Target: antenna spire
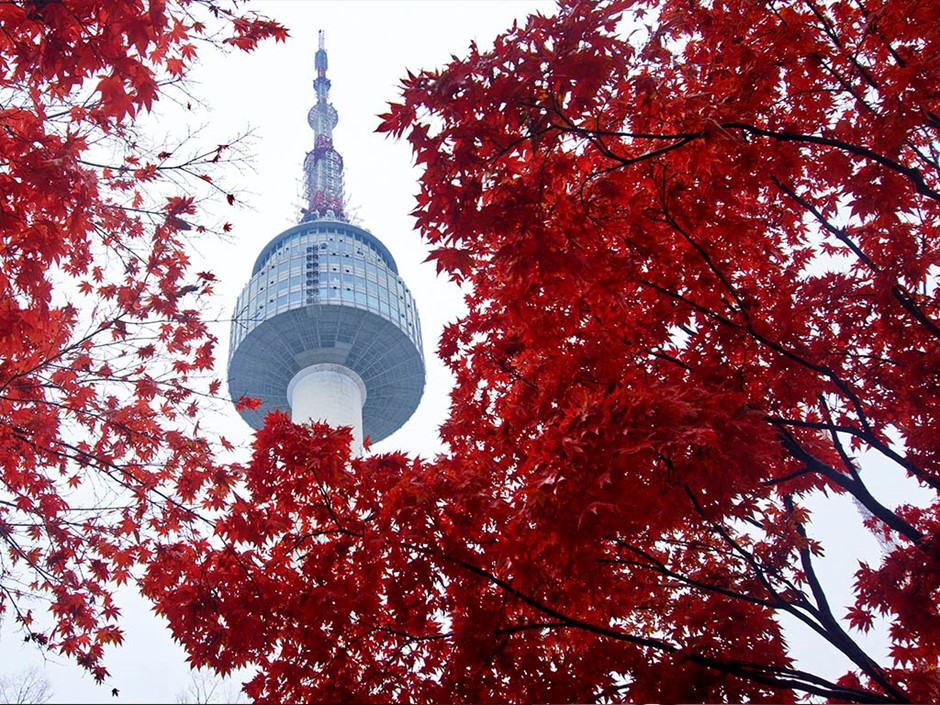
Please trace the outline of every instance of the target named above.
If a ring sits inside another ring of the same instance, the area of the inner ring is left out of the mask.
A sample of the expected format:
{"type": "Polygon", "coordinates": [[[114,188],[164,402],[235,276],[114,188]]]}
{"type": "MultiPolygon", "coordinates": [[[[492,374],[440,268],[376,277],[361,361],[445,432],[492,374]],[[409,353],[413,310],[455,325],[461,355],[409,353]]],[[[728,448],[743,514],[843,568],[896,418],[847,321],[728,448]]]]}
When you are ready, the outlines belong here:
{"type": "Polygon", "coordinates": [[[315,55],[315,66],[317,75],[313,82],[317,100],[308,114],[308,123],[314,132],[314,149],[307,153],[304,163],[306,204],[302,221],[330,218],[346,222],[343,169],[343,159],[333,146],[332,131],[338,121],[337,112],[329,102],[329,91],[331,84],[326,75],[328,65],[324,30],[319,30],[318,50],[315,55]]]}

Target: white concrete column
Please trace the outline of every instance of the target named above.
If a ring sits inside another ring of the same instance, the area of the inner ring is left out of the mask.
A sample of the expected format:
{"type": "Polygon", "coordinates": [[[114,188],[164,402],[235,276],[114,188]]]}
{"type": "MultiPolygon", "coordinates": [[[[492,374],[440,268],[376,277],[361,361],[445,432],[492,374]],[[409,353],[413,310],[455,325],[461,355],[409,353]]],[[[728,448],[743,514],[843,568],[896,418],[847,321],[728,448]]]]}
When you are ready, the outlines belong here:
{"type": "Polygon", "coordinates": [[[287,390],[288,401],[291,409],[291,418],[296,424],[311,421],[320,421],[332,426],[350,426],[353,431],[352,452],[354,456],[361,456],[363,448],[362,444],[363,438],[362,407],[366,399],[366,387],[358,374],[343,365],[326,363],[312,365],[302,369],[290,380],[287,390]]]}

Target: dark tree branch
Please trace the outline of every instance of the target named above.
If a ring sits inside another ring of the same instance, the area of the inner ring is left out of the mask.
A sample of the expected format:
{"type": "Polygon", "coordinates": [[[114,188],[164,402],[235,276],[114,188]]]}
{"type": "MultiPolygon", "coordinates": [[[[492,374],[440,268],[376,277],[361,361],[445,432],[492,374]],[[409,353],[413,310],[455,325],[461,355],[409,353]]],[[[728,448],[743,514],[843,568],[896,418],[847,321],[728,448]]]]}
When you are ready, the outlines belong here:
{"type": "Polygon", "coordinates": [[[933,200],[940,201],[940,193],[929,187],[920,171],[914,168],[903,165],[871,149],[820,135],[804,134],[786,131],[771,130],[740,122],[725,122],[720,125],[725,130],[739,130],[746,133],[783,141],[792,141],[809,144],[816,144],[834,148],[875,162],[909,179],[913,184],[916,192],[933,200]]]}

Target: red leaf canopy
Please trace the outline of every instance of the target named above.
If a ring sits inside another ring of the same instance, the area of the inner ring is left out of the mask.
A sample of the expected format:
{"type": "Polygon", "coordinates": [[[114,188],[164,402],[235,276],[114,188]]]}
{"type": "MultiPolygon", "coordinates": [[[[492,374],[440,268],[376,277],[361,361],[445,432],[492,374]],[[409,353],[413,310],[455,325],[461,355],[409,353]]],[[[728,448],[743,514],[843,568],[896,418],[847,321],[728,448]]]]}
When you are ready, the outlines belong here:
{"type": "MultiPolygon", "coordinates": [[[[0,4],[0,333],[0,612],[12,612],[27,641],[76,661],[100,681],[108,675],[102,661],[105,648],[123,641],[112,591],[152,557],[147,544],[156,535],[197,521],[202,507],[190,504],[201,487],[203,498],[225,492],[232,473],[215,462],[210,443],[192,422],[204,386],[198,378],[211,368],[215,340],[191,302],[209,292],[209,280],[192,276],[182,229],[197,212],[184,174],[207,167],[214,153],[173,161],[169,152],[154,155],[137,144],[133,121],[156,101],[168,72],[178,76],[195,56],[192,42],[207,30],[194,19],[201,14],[234,19],[225,3],[151,0],[66,0],[54,2],[30,1],[0,4]]],[[[285,34],[277,25],[248,18],[233,28],[240,40],[285,34]]]]}
{"type": "Polygon", "coordinates": [[[251,662],[260,667],[247,692],[272,701],[785,701],[809,695],[856,702],[935,701],[940,641],[937,490],[940,486],[938,307],[940,8],[936,2],[588,2],[562,1],[556,17],[536,17],[440,70],[407,76],[380,129],[409,140],[424,170],[414,214],[439,268],[466,284],[468,313],[444,332],[438,351],[457,379],[442,432],[450,451],[428,462],[387,455],[348,461],[344,437],[274,418],[258,436],[247,484],[218,527],[218,546],[170,547],[146,585],[196,663],[225,671],[251,662]],[[863,510],[866,527],[887,544],[879,563],[860,567],[846,616],[816,568],[823,547],[813,537],[807,498],[848,493],[863,510]],[[851,664],[839,678],[793,665],[779,625],[783,615],[806,625],[851,664]],[[891,658],[868,654],[857,637],[875,613],[886,622],[891,658]],[[908,505],[893,506],[873,488],[885,473],[920,486],[908,505]]]}

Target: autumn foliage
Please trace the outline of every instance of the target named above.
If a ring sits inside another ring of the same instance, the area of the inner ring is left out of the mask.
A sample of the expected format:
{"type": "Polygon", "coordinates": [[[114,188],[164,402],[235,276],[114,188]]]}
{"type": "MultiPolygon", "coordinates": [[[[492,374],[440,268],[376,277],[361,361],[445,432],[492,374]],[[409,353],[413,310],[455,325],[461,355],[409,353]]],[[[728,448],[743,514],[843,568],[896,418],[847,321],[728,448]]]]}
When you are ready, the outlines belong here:
{"type": "Polygon", "coordinates": [[[212,542],[167,542],[146,583],[149,591],[196,663],[223,671],[250,663],[260,667],[247,692],[261,701],[785,701],[811,696],[864,703],[938,699],[939,589],[938,283],[940,8],[936,2],[842,1],[793,3],[565,1],[554,18],[536,17],[442,69],[409,76],[379,129],[408,139],[423,170],[415,217],[441,271],[466,285],[468,313],[444,331],[438,350],[457,378],[443,432],[450,451],[425,462],[394,453],[347,460],[347,435],[273,416],[257,437],[253,461],[212,542]],[[824,584],[807,501],[848,494],[885,548],[879,560],[859,567],[848,605],[824,584]],[[850,665],[840,677],[793,663],[779,617],[802,622],[850,665]],[[899,507],[878,496],[887,477],[921,488],[899,507]],[[881,618],[890,653],[867,653],[858,637],[881,618]]]}
{"type": "Polygon", "coordinates": [[[193,181],[205,183],[227,148],[213,145],[200,151],[166,144],[152,151],[139,144],[133,126],[186,71],[195,56],[194,41],[212,32],[217,41],[248,49],[265,36],[284,36],[278,24],[236,14],[225,3],[189,1],[26,0],[0,4],[0,349],[0,544],[0,612],[12,613],[28,641],[76,660],[100,681],[108,674],[102,661],[105,646],[122,642],[113,590],[130,579],[134,567],[150,558],[146,537],[193,522],[196,490],[208,488],[202,500],[225,491],[229,476],[218,467],[195,421],[201,398],[219,385],[203,379],[211,368],[215,341],[198,312],[198,301],[211,291],[214,273],[190,271],[186,240],[205,231],[195,205],[193,181]]]}
{"type": "MultiPolygon", "coordinates": [[[[111,134],[144,105],[140,93],[105,82],[81,113],[50,111],[52,78],[23,93],[0,144],[6,163],[3,284],[15,333],[2,339],[4,480],[11,495],[2,527],[10,558],[34,573],[32,591],[52,596],[57,648],[94,661],[113,621],[103,586],[127,564],[144,565],[143,587],[196,664],[224,673],[249,664],[259,669],[245,689],[258,701],[504,702],[832,700],[866,702],[936,701],[940,647],[940,479],[938,311],[940,4],[930,1],[835,0],[797,3],[562,0],[556,17],[535,17],[440,70],[409,74],[379,129],[410,141],[423,172],[415,216],[440,271],[466,285],[468,313],[445,330],[437,350],[457,380],[442,431],[449,452],[425,461],[397,453],[348,458],[349,433],[271,415],[246,466],[216,467],[198,434],[174,435],[167,422],[185,417],[192,395],[184,380],[205,365],[205,333],[179,299],[190,284],[178,236],[192,218],[191,203],[177,198],[152,220],[132,210],[138,172],[82,164],[82,129],[111,134]],[[825,584],[808,503],[850,496],[884,549],[879,559],[858,567],[848,604],[825,584]],[[60,483],[94,477],[127,487],[133,502],[77,521],[60,483]],[[800,621],[850,665],[836,676],[792,660],[779,620],[800,621]],[[51,285],[56,276],[77,278],[97,306],[74,312],[51,285]],[[148,379],[147,359],[158,354],[179,363],[173,376],[148,379]],[[905,505],[886,500],[882,488],[893,479],[915,489],[905,505]],[[123,275],[94,274],[96,248],[107,248],[123,275]],[[866,651],[860,633],[883,629],[888,655],[866,651]],[[191,520],[201,507],[218,513],[213,528],[191,520]],[[53,200],[36,185],[67,180],[53,200]],[[51,153],[76,169],[45,165],[51,153]]],[[[25,34],[56,26],[29,18],[54,3],[13,8],[25,34]]],[[[66,81],[76,62],[47,74],[66,81]]],[[[20,599],[4,582],[8,606],[20,599]]],[[[35,51],[30,34],[17,51],[35,51]]]]}

